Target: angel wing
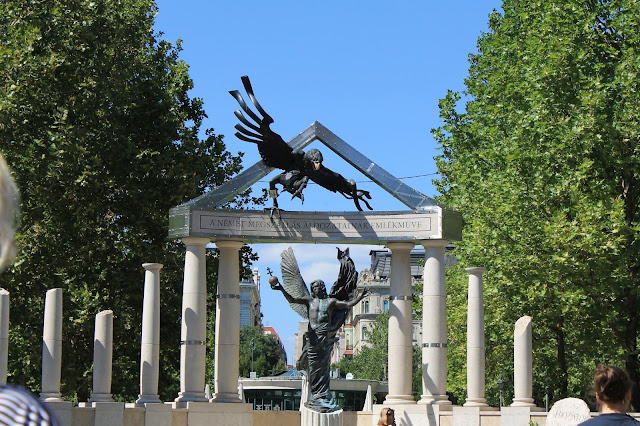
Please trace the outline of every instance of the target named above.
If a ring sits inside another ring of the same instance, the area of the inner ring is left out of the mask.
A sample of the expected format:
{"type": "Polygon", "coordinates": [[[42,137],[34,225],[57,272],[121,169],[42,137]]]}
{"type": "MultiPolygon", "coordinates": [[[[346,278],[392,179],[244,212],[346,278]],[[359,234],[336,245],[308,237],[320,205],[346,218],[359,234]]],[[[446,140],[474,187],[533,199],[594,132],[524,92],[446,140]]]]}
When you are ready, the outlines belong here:
{"type": "Polygon", "coordinates": [[[270,129],[270,126],[274,121],[270,115],[266,113],[257,100],[255,96],[248,76],[242,76],[241,79],[243,83],[245,90],[261,117],[248,107],[240,93],[236,90],[228,92],[236,99],[242,110],[236,110],[234,113],[242,124],[236,124],[235,128],[239,131],[235,133],[235,136],[244,141],[256,144],[263,161],[267,166],[286,170],[287,171],[297,169],[301,160],[301,155],[296,156],[292,149],[283,139],[280,135],[270,129]]]}
{"type": "MultiPolygon", "coordinates": [[[[296,298],[310,297],[309,291],[301,275],[297,261],[291,247],[281,253],[281,270],[283,282],[282,285],[287,293],[296,298]]],[[[304,319],[308,319],[308,311],[306,306],[300,304],[290,303],[291,308],[296,312],[304,319]]]]}

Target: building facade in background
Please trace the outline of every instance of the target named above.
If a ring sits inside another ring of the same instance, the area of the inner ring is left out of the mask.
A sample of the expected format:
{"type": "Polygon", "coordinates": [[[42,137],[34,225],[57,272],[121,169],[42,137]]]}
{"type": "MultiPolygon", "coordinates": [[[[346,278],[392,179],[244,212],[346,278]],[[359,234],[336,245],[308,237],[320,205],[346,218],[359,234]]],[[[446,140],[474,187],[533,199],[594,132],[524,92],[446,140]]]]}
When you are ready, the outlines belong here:
{"type": "Polygon", "coordinates": [[[254,268],[250,279],[243,278],[240,283],[240,328],[248,326],[257,326],[262,327],[261,299],[260,298],[260,275],[257,268],[254,268]]]}

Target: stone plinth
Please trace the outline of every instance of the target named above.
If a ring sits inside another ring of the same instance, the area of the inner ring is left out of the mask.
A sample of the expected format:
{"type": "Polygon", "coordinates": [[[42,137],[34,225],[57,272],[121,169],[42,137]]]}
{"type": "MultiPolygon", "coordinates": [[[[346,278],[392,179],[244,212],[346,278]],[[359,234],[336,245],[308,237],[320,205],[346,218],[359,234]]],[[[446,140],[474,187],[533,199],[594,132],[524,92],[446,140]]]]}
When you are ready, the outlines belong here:
{"type": "Polygon", "coordinates": [[[48,401],[46,400],[42,403],[52,410],[58,420],[60,425],[67,426],[71,426],[73,417],[72,414],[72,410],[77,409],[73,407],[71,402],[67,401],[48,401]]]}
{"type": "Polygon", "coordinates": [[[314,411],[302,406],[301,409],[301,426],[343,426],[343,410],[339,410],[334,412],[328,413],[321,413],[314,411]]]}
{"type": "Polygon", "coordinates": [[[215,403],[187,402],[186,406],[188,411],[187,418],[187,424],[190,426],[207,426],[211,425],[240,426],[253,425],[253,419],[252,404],[238,403],[227,403],[221,402],[215,403]]]}
{"type": "Polygon", "coordinates": [[[124,403],[118,402],[91,402],[92,406],[94,409],[94,426],[119,426],[124,424],[124,403]]]}

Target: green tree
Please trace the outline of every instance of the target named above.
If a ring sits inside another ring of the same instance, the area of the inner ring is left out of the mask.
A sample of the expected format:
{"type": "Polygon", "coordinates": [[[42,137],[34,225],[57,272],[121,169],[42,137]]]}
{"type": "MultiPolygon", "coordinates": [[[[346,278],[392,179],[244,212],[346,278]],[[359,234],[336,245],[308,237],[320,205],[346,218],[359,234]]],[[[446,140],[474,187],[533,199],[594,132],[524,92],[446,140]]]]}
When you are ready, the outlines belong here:
{"type": "Polygon", "coordinates": [[[241,377],[249,377],[253,358],[253,371],[255,371],[257,376],[268,376],[277,375],[286,371],[286,367],[285,363],[281,358],[283,351],[275,336],[269,335],[265,335],[260,327],[256,326],[247,326],[240,329],[240,348],[239,365],[241,377]]]}
{"type": "MultiPolygon", "coordinates": [[[[533,316],[535,387],[537,394],[548,383],[556,397],[584,395],[596,364],[602,362],[624,365],[637,385],[640,378],[638,354],[640,267],[638,221],[640,213],[639,99],[640,64],[637,60],[640,40],[640,4],[633,1],[584,1],[504,0],[502,13],[494,12],[489,18],[489,31],[478,39],[478,53],[470,56],[470,67],[463,94],[450,92],[439,102],[443,125],[433,131],[443,153],[436,159],[442,179],[435,181],[445,203],[462,212],[466,224],[455,254],[463,266],[486,266],[487,365],[490,381],[509,371],[513,324],[522,314],[533,316]],[[463,111],[458,104],[463,95],[466,102],[463,111]]],[[[464,290],[464,274],[458,274],[459,282],[450,285],[464,290]]]]}
{"type": "MultiPolygon", "coordinates": [[[[180,47],[158,39],[152,30],[156,8],[153,0],[35,0],[11,0],[0,2],[0,147],[12,169],[22,197],[22,215],[18,238],[19,254],[15,264],[0,276],[0,285],[11,292],[11,319],[9,380],[39,391],[43,302],[46,289],[61,287],[64,293],[62,393],[67,397],[86,400],[90,394],[94,315],[105,308],[114,310],[114,359],[113,392],[117,398],[131,401],[137,394],[142,300],[143,262],[160,262],[165,265],[161,273],[161,398],[173,399],[180,387],[178,378],[182,280],[184,245],[167,239],[168,209],[196,196],[228,179],[240,169],[240,157],[227,153],[223,140],[209,129],[202,140],[198,135],[205,114],[201,100],[188,95],[193,85],[186,64],[178,58],[180,47]]],[[[212,251],[207,254],[209,292],[215,291],[216,253],[212,251]]],[[[215,312],[215,299],[210,297],[209,312],[215,312]]],[[[251,254],[244,249],[245,264],[251,254]]],[[[237,203],[250,201],[246,194],[237,203]]]]}

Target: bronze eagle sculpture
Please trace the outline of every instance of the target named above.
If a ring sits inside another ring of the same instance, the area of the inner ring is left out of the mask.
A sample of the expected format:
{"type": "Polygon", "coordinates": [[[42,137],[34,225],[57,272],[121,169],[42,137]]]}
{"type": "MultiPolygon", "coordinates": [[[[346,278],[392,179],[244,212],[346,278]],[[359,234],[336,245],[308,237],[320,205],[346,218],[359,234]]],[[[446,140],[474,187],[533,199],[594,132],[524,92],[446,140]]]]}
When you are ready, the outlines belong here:
{"type": "Polygon", "coordinates": [[[353,199],[356,207],[359,211],[363,210],[360,204],[360,200],[372,211],[367,199],[371,199],[370,192],[358,189],[354,180],[347,180],[341,175],[323,166],[323,160],[322,153],[316,149],[312,149],[306,152],[300,149],[292,149],[279,134],[270,129],[270,125],[274,122],[273,118],[263,110],[255,96],[248,76],[242,76],[241,79],[246,92],[258,113],[248,107],[239,91],[235,90],[229,92],[237,101],[242,109],[234,112],[240,123],[235,125],[236,131],[235,136],[244,141],[256,144],[262,160],[265,165],[284,170],[269,182],[269,195],[273,200],[273,209],[278,209],[277,197],[278,193],[277,184],[281,185],[283,191],[291,193],[293,199],[297,197],[304,203],[303,191],[310,180],[330,191],[339,193],[348,199],[353,199]]]}

